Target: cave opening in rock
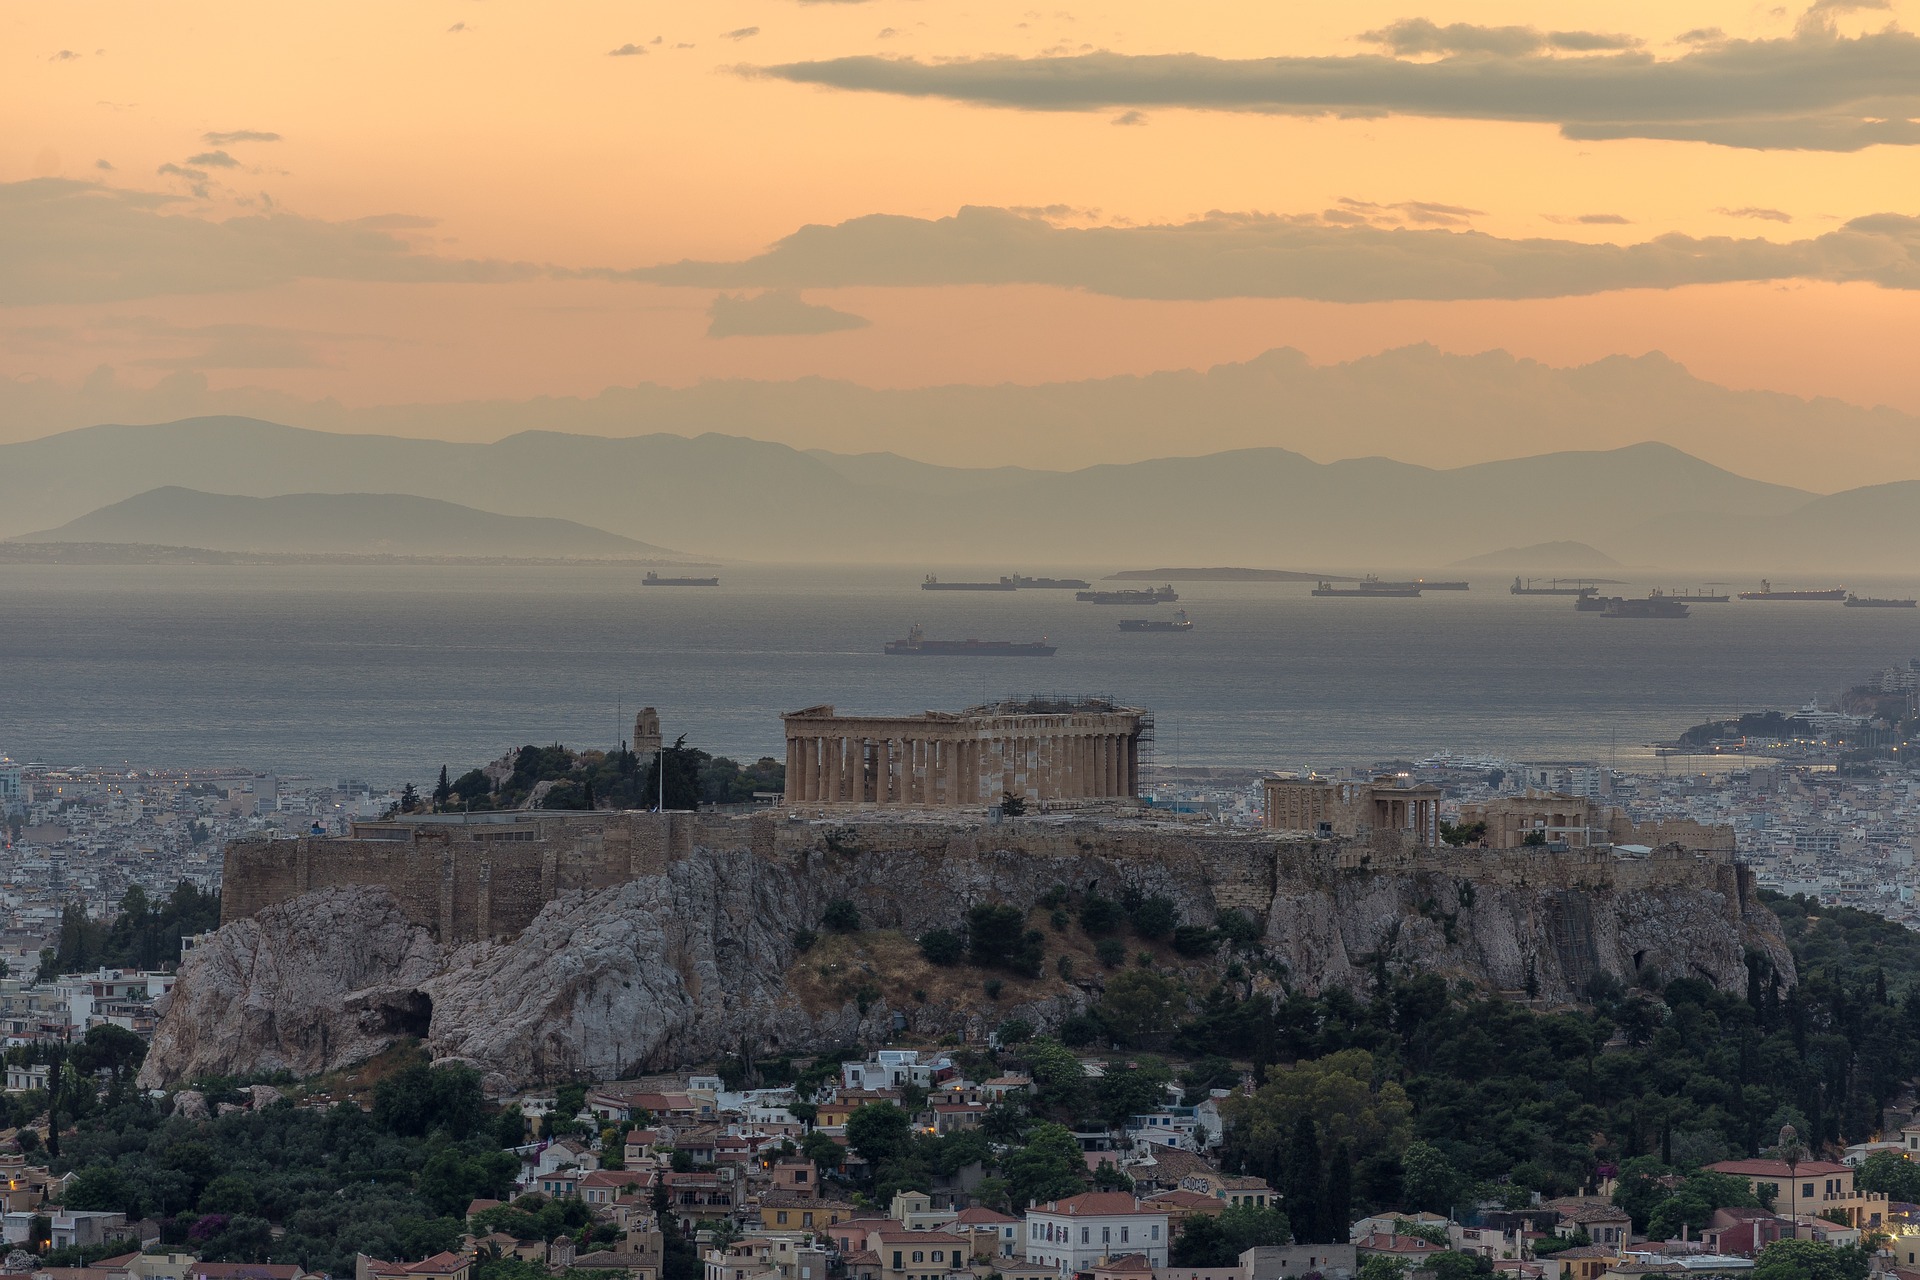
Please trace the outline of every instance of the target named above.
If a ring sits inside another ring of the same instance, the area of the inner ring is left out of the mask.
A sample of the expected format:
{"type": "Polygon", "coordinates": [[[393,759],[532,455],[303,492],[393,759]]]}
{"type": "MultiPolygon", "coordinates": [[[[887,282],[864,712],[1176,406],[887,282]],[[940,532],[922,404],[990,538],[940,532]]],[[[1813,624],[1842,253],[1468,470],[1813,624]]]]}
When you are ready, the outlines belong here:
{"type": "Polygon", "coordinates": [[[384,1003],[381,1010],[383,1029],[389,1033],[425,1039],[429,1032],[433,1010],[432,999],[426,993],[415,990],[397,994],[384,1003]]]}

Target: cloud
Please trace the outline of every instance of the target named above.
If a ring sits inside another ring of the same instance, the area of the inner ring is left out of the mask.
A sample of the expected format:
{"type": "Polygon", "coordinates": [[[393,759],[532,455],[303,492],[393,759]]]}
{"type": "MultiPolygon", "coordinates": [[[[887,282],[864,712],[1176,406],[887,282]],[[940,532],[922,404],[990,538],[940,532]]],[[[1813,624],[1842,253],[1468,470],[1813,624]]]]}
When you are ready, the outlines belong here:
{"type": "Polygon", "coordinates": [[[683,262],[605,275],[610,278],[725,289],[1040,284],[1140,300],[1287,297],[1343,302],[1539,298],[1729,282],[1812,279],[1920,290],[1920,218],[1890,213],[1860,218],[1817,238],[1781,244],[1759,239],[1666,235],[1628,246],[1538,238],[1506,239],[1471,231],[1371,226],[1363,206],[1352,225],[1331,225],[1320,217],[1217,213],[1186,223],[1127,227],[1064,227],[1001,209],[969,207],[946,219],[870,215],[831,226],[807,226],[755,257],[739,262],[683,262]]]}
{"type": "Polygon", "coordinates": [[[1547,48],[1570,51],[1606,38],[1587,33],[1539,33],[1530,28],[1443,27],[1415,19],[1370,33],[1393,49],[1444,54],[1435,61],[1390,54],[1229,59],[1182,53],[1132,56],[1103,51],[1067,56],[967,58],[935,62],[868,55],[763,67],[756,74],[822,86],[1044,111],[1107,111],[1177,107],[1316,117],[1392,115],[1555,124],[1571,140],[1639,138],[1693,141],[1740,148],[1854,151],[1871,145],[1920,145],[1920,37],[1892,28],[1850,37],[1838,35],[1824,11],[1787,38],[1701,41],[1675,57],[1657,58],[1642,50],[1545,57],[1547,48]]]}
{"type": "Polygon", "coordinates": [[[1135,109],[1130,109],[1111,119],[1110,123],[1116,126],[1140,126],[1149,123],[1149,117],[1142,111],[1135,109]]]}
{"type": "Polygon", "coordinates": [[[1780,210],[1762,207],[1749,206],[1740,208],[1717,207],[1714,211],[1725,216],[1789,223],[1793,221],[1792,215],[1780,210]]]}
{"type": "Polygon", "coordinates": [[[797,291],[778,289],[752,295],[720,294],[714,298],[709,311],[708,337],[815,335],[867,327],[870,323],[866,318],[823,305],[806,303],[797,291]]]}
{"type": "Polygon", "coordinates": [[[186,161],[187,164],[221,168],[238,168],[239,162],[222,149],[189,156],[186,161]]]}
{"type": "Polygon", "coordinates": [[[268,143],[281,141],[283,136],[275,132],[251,130],[239,130],[224,132],[207,132],[202,135],[204,143],[217,147],[250,142],[268,143]]]}
{"type": "Polygon", "coordinates": [[[1532,55],[1554,50],[1573,52],[1617,51],[1638,48],[1643,42],[1633,36],[1585,31],[1546,32],[1527,26],[1492,27],[1458,23],[1442,27],[1424,18],[1409,18],[1360,35],[1359,40],[1386,48],[1397,56],[1483,54],[1506,57],[1532,55]]]}
{"type": "Polygon", "coordinates": [[[71,50],[66,49],[62,49],[50,56],[49,61],[55,61],[55,62],[76,60],[83,55],[71,50]]]}
{"type": "Polygon", "coordinates": [[[616,57],[641,56],[646,55],[648,51],[646,47],[629,42],[609,51],[607,56],[616,57]]]}
{"type": "Polygon", "coordinates": [[[115,167],[111,162],[103,158],[95,160],[95,169],[103,171],[112,171],[115,167]]]}
{"type": "Polygon", "coordinates": [[[1464,225],[1474,216],[1484,216],[1485,211],[1430,201],[1407,201],[1391,203],[1377,203],[1342,196],[1338,202],[1338,208],[1321,214],[1324,221],[1348,225],[1362,222],[1379,225],[1398,225],[1406,223],[1433,226],[1449,226],[1464,225]]]}
{"type": "MultiPolygon", "coordinates": [[[[262,213],[217,221],[168,211],[181,198],[157,193],[120,190],[84,182],[52,178],[0,184],[0,305],[103,302],[175,294],[199,294],[266,288],[303,278],[403,282],[487,282],[524,279],[545,273],[534,264],[448,259],[425,254],[394,234],[383,220],[337,223],[282,213],[262,213]]],[[[162,165],[190,179],[192,171],[162,165]]]]}
{"type": "Polygon", "coordinates": [[[1543,215],[1548,221],[1566,225],[1630,225],[1632,220],[1618,213],[1588,213],[1576,215],[1543,215]]]}
{"type": "Polygon", "coordinates": [[[759,35],[761,29],[757,26],[750,26],[735,29],[721,34],[721,38],[740,41],[759,35]]]}
{"type": "Polygon", "coordinates": [[[460,21],[451,25],[446,29],[446,33],[451,34],[469,33],[470,29],[464,21],[460,21]]]}

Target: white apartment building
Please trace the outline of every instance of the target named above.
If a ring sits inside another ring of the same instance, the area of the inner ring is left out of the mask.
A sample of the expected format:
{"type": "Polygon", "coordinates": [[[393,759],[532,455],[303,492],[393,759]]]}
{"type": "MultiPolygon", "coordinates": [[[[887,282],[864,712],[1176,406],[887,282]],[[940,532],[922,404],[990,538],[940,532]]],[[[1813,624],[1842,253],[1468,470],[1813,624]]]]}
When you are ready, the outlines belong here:
{"type": "Polygon", "coordinates": [[[1143,1255],[1151,1266],[1162,1269],[1168,1265],[1168,1216],[1165,1211],[1146,1208],[1131,1192],[1087,1192],[1061,1200],[1033,1204],[1026,1212],[1025,1257],[1031,1265],[1051,1267],[1062,1277],[1090,1271],[1104,1258],[1136,1253],[1143,1255]]]}

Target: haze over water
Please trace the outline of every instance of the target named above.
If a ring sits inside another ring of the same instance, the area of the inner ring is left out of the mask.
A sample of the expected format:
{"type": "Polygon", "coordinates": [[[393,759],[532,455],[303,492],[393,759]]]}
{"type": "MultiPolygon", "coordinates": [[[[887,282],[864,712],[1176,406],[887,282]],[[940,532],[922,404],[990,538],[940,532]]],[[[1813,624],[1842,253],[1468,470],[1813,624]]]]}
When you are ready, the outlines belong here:
{"type": "MultiPolygon", "coordinates": [[[[459,772],[526,742],[610,746],[640,704],[657,705],[667,732],[715,753],[751,758],[783,751],[778,713],[821,702],[885,714],[960,707],[1017,692],[1103,692],[1156,713],[1160,763],[1323,768],[1446,749],[1527,758],[1645,759],[1638,746],[1711,716],[1801,705],[1920,654],[1920,612],[1787,603],[1698,605],[1686,621],[1625,621],[1575,613],[1568,598],[1510,596],[1507,575],[1476,576],[1473,590],[1408,600],[1311,599],[1308,584],[1178,583],[1196,627],[1188,634],[1121,634],[1118,619],[1174,610],[1079,604],[1070,592],[924,593],[914,568],[725,568],[720,589],[641,589],[638,570],[595,567],[2,567],[0,752],[53,764],[224,765],[384,782],[429,780],[443,762],[459,772]],[[1049,639],[1060,647],[1054,659],[897,658],[880,651],[917,621],[935,638],[1049,639]]],[[[1015,568],[928,566],[946,579],[986,578],[1015,568]]],[[[1652,580],[1612,590],[1691,585],[1652,580]]]]}

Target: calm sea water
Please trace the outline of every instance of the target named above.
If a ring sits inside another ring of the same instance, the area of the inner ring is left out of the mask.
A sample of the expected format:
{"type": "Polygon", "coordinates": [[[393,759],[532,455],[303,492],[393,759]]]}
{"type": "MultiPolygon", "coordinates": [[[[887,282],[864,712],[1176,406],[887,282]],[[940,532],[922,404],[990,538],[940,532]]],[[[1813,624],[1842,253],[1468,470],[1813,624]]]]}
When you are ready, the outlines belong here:
{"type": "MultiPolygon", "coordinates": [[[[1141,610],[1075,603],[1070,592],[922,593],[919,569],[730,567],[719,589],[640,589],[636,571],[606,568],[0,566],[0,752],[57,764],[236,765],[318,776],[427,781],[444,762],[457,772],[525,742],[611,745],[640,704],[657,705],[667,732],[719,753],[750,757],[781,751],[779,712],[822,702],[870,713],[956,708],[1016,692],[1103,692],[1155,711],[1162,763],[1322,767],[1446,749],[1529,758],[1645,759],[1636,747],[1712,715],[1797,705],[1920,654],[1920,612],[1774,603],[1697,606],[1687,621],[1616,621],[1574,612],[1569,599],[1511,597],[1505,575],[1475,579],[1473,591],[1406,600],[1311,599],[1306,584],[1179,584],[1195,628],[1186,634],[1121,634],[1116,622],[1141,610]],[[1052,660],[886,658],[880,646],[917,621],[935,638],[1051,639],[1061,650],[1052,660]]],[[[1007,569],[927,566],[947,579],[994,576],[1007,569]]],[[[1912,584],[1859,582],[1855,589],[1912,594],[1912,584]]]]}

